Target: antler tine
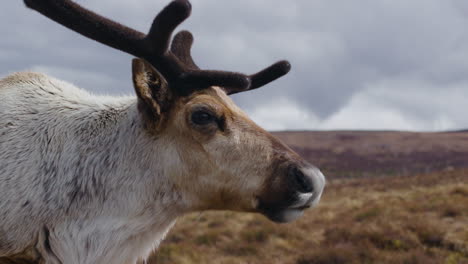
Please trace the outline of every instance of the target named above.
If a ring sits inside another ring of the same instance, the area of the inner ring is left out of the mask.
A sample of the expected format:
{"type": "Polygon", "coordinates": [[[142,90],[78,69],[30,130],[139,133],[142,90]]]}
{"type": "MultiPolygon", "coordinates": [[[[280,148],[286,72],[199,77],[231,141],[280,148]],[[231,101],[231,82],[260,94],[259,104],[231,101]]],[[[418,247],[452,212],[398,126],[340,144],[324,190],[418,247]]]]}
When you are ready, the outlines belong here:
{"type": "Polygon", "coordinates": [[[170,42],[172,34],[176,27],[189,17],[191,13],[191,4],[186,0],[177,0],[172,2],[163,9],[156,17],[146,38],[146,39],[152,47],[154,52],[155,53],[151,55],[161,55],[167,52],[170,42]]]}
{"type": "Polygon", "coordinates": [[[171,51],[177,57],[188,67],[192,69],[199,69],[199,68],[195,63],[192,58],[191,53],[191,48],[194,40],[193,35],[188,31],[184,30],[182,31],[181,31],[175,35],[171,45],[171,51]]]}
{"type": "Polygon", "coordinates": [[[259,88],[285,75],[291,70],[291,64],[287,61],[280,61],[276,63],[259,72],[255,74],[250,76],[252,84],[251,88],[249,89],[254,89],[259,88]]]}
{"type": "MultiPolygon", "coordinates": [[[[276,63],[255,74],[248,76],[251,84],[248,90],[251,90],[259,88],[285,75],[289,72],[291,68],[291,64],[287,61],[280,61],[276,63]]],[[[226,89],[227,94],[229,95],[241,92],[246,91],[241,89],[234,89],[226,89]]]]}
{"type": "Polygon", "coordinates": [[[179,87],[182,87],[183,93],[189,93],[195,89],[203,89],[207,87],[214,86],[231,87],[244,90],[249,88],[250,84],[249,76],[239,73],[223,71],[201,70],[195,63],[191,55],[191,49],[194,39],[192,34],[188,31],[182,30],[175,35],[171,45],[171,52],[190,70],[182,74],[179,78],[179,87]]]}

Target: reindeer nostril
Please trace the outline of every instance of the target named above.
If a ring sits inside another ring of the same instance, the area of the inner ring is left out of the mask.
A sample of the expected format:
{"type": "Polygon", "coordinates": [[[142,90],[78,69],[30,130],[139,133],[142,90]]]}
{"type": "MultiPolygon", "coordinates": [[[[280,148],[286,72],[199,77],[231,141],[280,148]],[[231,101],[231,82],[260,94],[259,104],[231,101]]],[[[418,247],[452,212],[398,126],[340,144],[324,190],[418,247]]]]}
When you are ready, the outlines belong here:
{"type": "Polygon", "coordinates": [[[294,167],[290,169],[290,176],[294,177],[295,182],[297,186],[299,192],[304,193],[309,193],[313,191],[313,184],[311,179],[305,175],[304,174],[301,170],[295,167],[294,167]]]}

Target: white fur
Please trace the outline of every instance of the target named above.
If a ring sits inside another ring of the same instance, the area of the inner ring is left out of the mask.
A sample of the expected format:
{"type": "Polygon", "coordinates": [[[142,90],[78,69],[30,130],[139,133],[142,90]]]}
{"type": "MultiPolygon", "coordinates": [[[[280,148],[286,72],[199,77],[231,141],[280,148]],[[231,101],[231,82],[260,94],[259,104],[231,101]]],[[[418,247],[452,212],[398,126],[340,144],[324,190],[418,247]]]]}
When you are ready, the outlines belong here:
{"type": "MultiPolygon", "coordinates": [[[[185,127],[186,117],[183,113],[173,116],[170,123],[175,125],[166,127],[167,133],[156,133],[148,128],[148,119],[138,110],[136,97],[114,97],[94,96],[69,84],[35,73],[18,73],[0,81],[0,258],[35,251],[44,264],[96,264],[100,263],[127,264],[135,263],[139,257],[145,258],[160,242],[179,216],[189,211],[209,209],[226,209],[242,211],[256,211],[260,194],[275,189],[290,188],[291,184],[284,184],[285,170],[273,171],[275,162],[285,162],[285,158],[295,155],[277,141],[275,148],[269,134],[257,126],[218,88],[214,87],[185,104],[183,110],[198,104],[206,104],[214,97],[233,114],[229,136],[220,134],[207,141],[194,141],[194,135],[185,127]],[[264,189],[268,177],[274,177],[269,188],[264,189]]],[[[302,162],[302,172],[313,181],[314,192],[298,194],[298,202],[272,217],[278,221],[291,221],[301,216],[304,208],[315,205],[319,200],[325,184],[323,174],[314,167],[302,162]]]]}
{"type": "Polygon", "coordinates": [[[142,128],[143,122],[138,112],[135,97],[97,97],[66,83],[36,73],[18,73],[0,81],[0,257],[19,254],[28,248],[35,248],[44,258],[45,263],[85,264],[100,263],[135,263],[138,257],[146,256],[159,244],[178,216],[184,213],[188,207],[188,201],[172,184],[168,175],[182,172],[185,168],[177,152],[163,136],[157,140],[149,136],[142,128]],[[51,244],[49,251],[46,239],[51,244]]]}

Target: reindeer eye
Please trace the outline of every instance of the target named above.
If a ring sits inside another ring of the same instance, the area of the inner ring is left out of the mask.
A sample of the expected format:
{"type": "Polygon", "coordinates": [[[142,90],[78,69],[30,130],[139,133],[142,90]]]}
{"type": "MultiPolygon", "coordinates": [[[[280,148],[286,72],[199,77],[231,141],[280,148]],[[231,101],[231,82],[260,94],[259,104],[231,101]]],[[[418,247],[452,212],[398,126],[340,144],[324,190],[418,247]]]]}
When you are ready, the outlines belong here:
{"type": "Polygon", "coordinates": [[[217,119],[213,114],[205,110],[199,110],[192,113],[191,120],[194,124],[199,125],[206,125],[216,121],[217,119]]]}

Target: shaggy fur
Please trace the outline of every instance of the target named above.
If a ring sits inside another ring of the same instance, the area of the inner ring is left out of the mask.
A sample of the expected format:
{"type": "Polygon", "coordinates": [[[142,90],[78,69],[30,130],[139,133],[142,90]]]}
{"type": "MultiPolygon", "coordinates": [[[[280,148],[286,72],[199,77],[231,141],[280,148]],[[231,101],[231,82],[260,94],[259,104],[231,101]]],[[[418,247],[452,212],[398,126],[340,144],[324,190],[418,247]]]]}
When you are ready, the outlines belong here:
{"type": "Polygon", "coordinates": [[[301,215],[303,210],[316,204],[320,198],[325,182],[319,170],[302,160],[299,156],[254,123],[237,107],[221,88],[212,87],[173,101],[169,112],[162,111],[157,119],[150,118],[155,112],[142,111],[142,104],[151,107],[147,102],[153,100],[143,92],[148,83],[154,79],[156,72],[149,78],[152,68],[139,63],[134,69],[135,86],[138,97],[112,97],[94,96],[69,84],[35,73],[22,73],[14,74],[0,81],[0,263],[89,264],[129,264],[147,256],[160,242],[179,216],[188,212],[213,209],[259,212],[273,220],[282,222],[294,220],[301,215]],[[204,107],[221,117],[219,123],[197,128],[190,120],[191,112],[204,107]],[[297,177],[309,182],[306,192],[297,177]],[[154,124],[164,122],[164,126],[154,124]]]}
{"type": "Polygon", "coordinates": [[[95,97],[66,83],[36,73],[18,73],[0,81],[0,151],[0,256],[20,254],[27,248],[36,248],[45,259],[45,263],[134,263],[138,257],[147,255],[160,241],[179,215],[183,213],[184,200],[167,178],[166,174],[157,169],[176,163],[178,155],[167,155],[173,151],[164,138],[154,140],[146,134],[136,104],[136,98],[95,97]],[[167,154],[162,156],[154,155],[162,150],[167,154]]]}

